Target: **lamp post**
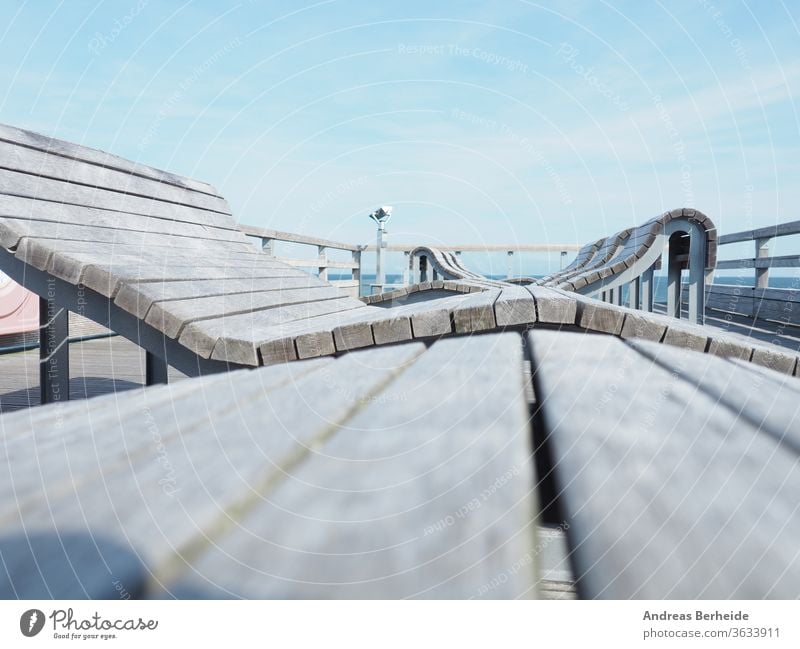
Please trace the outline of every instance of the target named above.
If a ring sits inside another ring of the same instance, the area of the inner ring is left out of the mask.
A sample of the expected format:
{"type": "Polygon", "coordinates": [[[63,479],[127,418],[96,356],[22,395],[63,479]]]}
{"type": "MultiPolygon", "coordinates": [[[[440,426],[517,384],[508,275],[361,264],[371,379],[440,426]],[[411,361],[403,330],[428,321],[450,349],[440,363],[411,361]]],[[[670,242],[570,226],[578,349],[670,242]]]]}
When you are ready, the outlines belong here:
{"type": "Polygon", "coordinates": [[[385,270],[383,262],[383,254],[384,250],[387,246],[387,235],[386,224],[391,217],[392,210],[392,206],[383,206],[368,216],[377,223],[378,227],[377,236],[376,259],[376,285],[378,289],[378,293],[382,293],[385,283],[385,270]]]}

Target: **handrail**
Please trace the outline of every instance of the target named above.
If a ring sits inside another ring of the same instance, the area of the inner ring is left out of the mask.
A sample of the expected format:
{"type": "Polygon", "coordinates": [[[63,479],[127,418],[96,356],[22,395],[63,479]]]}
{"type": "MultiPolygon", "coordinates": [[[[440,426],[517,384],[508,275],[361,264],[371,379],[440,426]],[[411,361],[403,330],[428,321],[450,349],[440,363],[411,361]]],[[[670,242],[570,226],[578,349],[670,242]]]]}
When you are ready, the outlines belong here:
{"type": "Polygon", "coordinates": [[[327,248],[358,252],[364,249],[364,246],[355,245],[302,234],[291,233],[265,228],[243,224],[239,224],[239,228],[245,235],[259,238],[300,244],[321,246],[327,248]]]}
{"type": "MultiPolygon", "coordinates": [[[[410,253],[418,247],[432,247],[442,251],[453,252],[543,252],[579,251],[582,245],[574,244],[474,244],[453,245],[437,243],[435,244],[395,244],[385,247],[390,252],[399,252],[410,253]]],[[[375,245],[367,245],[362,247],[363,252],[375,251],[375,245]]]]}
{"type": "Polygon", "coordinates": [[[275,256],[275,241],[305,245],[316,246],[318,255],[316,259],[297,259],[281,258],[281,260],[290,265],[303,268],[316,268],[321,279],[341,288],[350,289],[357,298],[360,292],[363,246],[356,245],[300,234],[283,232],[271,229],[243,224],[239,224],[239,228],[245,235],[261,239],[262,250],[267,254],[275,256]],[[327,254],[328,249],[349,251],[352,255],[352,262],[346,262],[329,260],[327,254]],[[351,270],[352,280],[328,280],[328,269],[351,270]]]}
{"type": "Polygon", "coordinates": [[[749,241],[753,241],[755,245],[754,256],[729,260],[722,260],[717,263],[717,268],[722,270],[731,269],[754,269],[756,288],[768,288],[770,268],[787,268],[800,267],[800,255],[793,255],[771,256],[768,251],[772,239],[792,235],[800,234],[800,220],[719,236],[718,245],[724,245],[749,241]]]}

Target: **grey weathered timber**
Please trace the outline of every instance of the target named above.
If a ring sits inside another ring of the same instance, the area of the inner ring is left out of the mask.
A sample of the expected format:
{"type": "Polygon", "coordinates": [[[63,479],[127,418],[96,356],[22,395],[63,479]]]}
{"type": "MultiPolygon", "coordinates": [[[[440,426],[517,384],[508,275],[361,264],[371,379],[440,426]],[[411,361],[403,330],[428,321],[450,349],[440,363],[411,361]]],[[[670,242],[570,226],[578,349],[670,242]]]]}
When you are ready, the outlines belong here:
{"type": "Polygon", "coordinates": [[[320,280],[303,272],[290,269],[276,268],[265,270],[262,276],[249,279],[240,278],[211,280],[181,280],[129,283],[123,286],[115,297],[115,304],[143,320],[154,303],[202,297],[211,297],[249,293],[260,284],[259,280],[270,279],[269,290],[276,291],[308,287],[319,287],[325,285],[320,280]]]}
{"type": "Polygon", "coordinates": [[[67,164],[51,153],[0,141],[0,168],[12,169],[16,172],[53,179],[91,188],[108,189],[124,194],[146,196],[163,201],[186,205],[209,211],[230,214],[230,209],[224,199],[204,193],[191,191],[167,183],[159,182],[133,174],[74,159],[67,164]]]}
{"type": "Polygon", "coordinates": [[[149,178],[163,184],[169,184],[189,190],[209,194],[215,197],[216,191],[212,186],[205,183],[159,170],[101,151],[77,144],[45,136],[40,134],[6,125],[0,125],[0,139],[28,147],[35,150],[44,151],[55,155],[68,161],[77,160],[89,162],[103,168],[119,170],[145,178],[149,178]]]}
{"type": "Polygon", "coordinates": [[[778,268],[793,268],[800,267],[800,256],[796,255],[786,255],[784,256],[777,256],[718,261],[717,268],[722,269],[732,269],[753,268],[757,269],[778,268]]]}
{"type": "Polygon", "coordinates": [[[0,195],[0,207],[8,218],[3,220],[3,247],[10,247],[14,243],[5,241],[5,229],[19,230],[22,236],[48,236],[48,232],[57,234],[64,239],[83,239],[86,231],[81,228],[108,229],[122,233],[158,233],[189,237],[217,242],[230,241],[250,244],[248,240],[243,240],[239,231],[223,227],[212,227],[149,215],[130,214],[112,209],[100,209],[87,206],[67,204],[11,195],[0,195]]]}
{"type": "Polygon", "coordinates": [[[501,327],[530,324],[536,322],[536,305],[532,293],[520,286],[509,286],[503,288],[494,305],[495,316],[497,326],[501,327]]]}
{"type": "Polygon", "coordinates": [[[318,246],[335,249],[348,250],[354,253],[359,253],[362,248],[357,245],[350,245],[340,242],[304,234],[290,233],[267,228],[258,227],[249,225],[241,225],[240,228],[245,235],[273,241],[275,240],[308,245],[318,246]]]}
{"type": "Polygon", "coordinates": [[[536,286],[526,286],[525,288],[531,293],[535,300],[538,322],[550,324],[575,324],[576,322],[578,300],[575,299],[573,294],[568,294],[561,290],[536,286]]]}
{"type": "Polygon", "coordinates": [[[454,309],[453,313],[456,332],[461,333],[467,333],[494,329],[497,325],[494,310],[494,305],[500,295],[501,290],[490,290],[471,294],[463,299],[459,306],[454,309]]]}
{"type": "Polygon", "coordinates": [[[130,194],[125,194],[111,190],[83,186],[61,181],[0,169],[0,184],[3,188],[3,193],[35,199],[66,203],[119,211],[146,216],[154,216],[214,227],[229,227],[232,220],[229,215],[178,204],[130,194]]]}
{"type": "Polygon", "coordinates": [[[344,293],[331,286],[314,286],[291,289],[260,291],[173,300],[166,302],[155,302],[151,307],[144,321],[171,338],[177,338],[186,325],[198,320],[221,318],[247,313],[255,314],[261,310],[320,301],[331,300],[345,297],[344,293]]]}
{"type": "Polygon", "coordinates": [[[765,380],[762,372],[706,355],[674,352],[667,348],[640,345],[645,354],[614,338],[538,331],[529,333],[542,421],[552,464],[559,507],[571,525],[568,533],[579,593],[586,598],[712,598],[797,598],[800,594],[800,557],[795,549],[800,527],[798,512],[800,473],[796,436],[800,402],[787,377],[773,373],[765,380]],[[588,370],[575,373],[576,365],[588,370]]]}
{"type": "MultiPolygon", "coordinates": [[[[179,564],[165,589],[178,596],[204,593],[210,597],[345,598],[417,597],[426,598],[511,598],[532,596],[536,577],[534,528],[536,512],[527,407],[524,399],[521,340],[515,333],[439,341],[405,368],[344,422],[339,422],[313,450],[285,469],[286,475],[266,492],[260,492],[222,535],[208,540],[191,565],[179,564]],[[435,393],[428,386],[432,379],[438,384],[435,393]]],[[[347,386],[340,397],[356,405],[349,381],[374,371],[372,364],[368,372],[357,365],[355,377],[339,371],[330,376],[336,386],[347,386]]],[[[332,391],[329,386],[321,393],[310,393],[312,402],[332,391]]],[[[375,351],[361,354],[363,364],[375,351]]]]}
{"type": "Polygon", "coordinates": [[[111,597],[120,578],[135,596],[223,596],[229,584],[248,597],[295,597],[315,591],[328,597],[490,597],[530,597],[535,583],[535,505],[520,337],[510,334],[439,342],[429,350],[415,343],[243,372],[234,372],[161,386],[4,416],[0,429],[2,464],[9,469],[0,473],[0,521],[2,525],[0,594],[7,597],[111,597]],[[425,381],[432,375],[446,387],[442,398],[435,398],[425,381]],[[36,540],[29,546],[5,542],[16,535],[36,540]],[[481,503],[466,516],[459,510],[477,497],[481,503]],[[63,537],[72,539],[56,556],[52,550],[63,537]],[[233,566],[231,562],[246,557],[253,571],[245,580],[248,564],[233,566]],[[267,529],[260,542],[247,532],[267,529]],[[423,426],[418,419],[419,412],[428,412],[423,426]]]}
{"type": "Polygon", "coordinates": [[[183,328],[179,341],[185,347],[203,358],[208,358],[217,350],[216,358],[224,358],[228,361],[253,365],[258,364],[257,347],[256,342],[262,329],[270,329],[280,324],[327,314],[354,309],[367,308],[360,301],[349,298],[342,298],[318,302],[312,302],[268,310],[194,322],[183,328]]]}
{"type": "MultiPolygon", "coordinates": [[[[705,215],[694,209],[683,208],[664,213],[636,228],[623,231],[606,239],[595,251],[592,244],[587,245],[571,265],[572,269],[546,277],[540,283],[587,295],[609,296],[609,302],[622,305],[621,287],[646,278],[643,310],[651,310],[651,270],[659,261],[665,248],[669,253],[669,283],[668,314],[680,318],[681,272],[688,260],[689,274],[689,319],[702,325],[704,314],[704,288],[707,270],[715,268],[717,252],[717,235],[713,222],[705,215]],[[588,262],[581,258],[591,254],[588,262]]],[[[638,285],[632,295],[638,308],[640,303],[638,285]]]]}

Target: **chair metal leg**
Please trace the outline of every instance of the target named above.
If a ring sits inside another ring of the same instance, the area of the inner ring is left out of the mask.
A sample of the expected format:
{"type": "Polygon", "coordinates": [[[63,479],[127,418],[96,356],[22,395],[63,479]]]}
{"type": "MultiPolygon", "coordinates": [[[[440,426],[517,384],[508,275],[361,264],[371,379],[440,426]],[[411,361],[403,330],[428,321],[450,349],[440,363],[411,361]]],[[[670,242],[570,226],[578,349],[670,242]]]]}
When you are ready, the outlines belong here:
{"type": "Polygon", "coordinates": [[[69,400],[69,312],[64,308],[57,305],[54,300],[46,298],[40,298],[39,303],[40,341],[39,350],[40,366],[40,398],[42,404],[69,400]]]}
{"type": "Polygon", "coordinates": [[[645,312],[653,312],[653,281],[654,271],[652,267],[642,274],[641,279],[641,307],[645,312]]]}
{"type": "Polygon", "coordinates": [[[150,352],[145,352],[145,379],[146,385],[168,384],[168,364],[164,359],[150,352]]]}

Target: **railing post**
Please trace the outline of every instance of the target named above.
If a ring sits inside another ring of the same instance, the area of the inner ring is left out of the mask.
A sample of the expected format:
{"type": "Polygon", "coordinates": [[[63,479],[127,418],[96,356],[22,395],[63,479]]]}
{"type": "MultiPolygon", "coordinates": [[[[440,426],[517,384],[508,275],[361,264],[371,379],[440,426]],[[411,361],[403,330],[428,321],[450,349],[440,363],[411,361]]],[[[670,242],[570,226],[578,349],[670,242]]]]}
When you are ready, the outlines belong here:
{"type": "Polygon", "coordinates": [[[324,281],[328,281],[328,269],[327,248],[324,246],[318,246],[318,272],[319,278],[324,281]]]}
{"type": "Polygon", "coordinates": [[[507,273],[506,278],[509,279],[513,276],[514,260],[514,251],[510,250],[507,254],[507,273]]]}
{"type": "MultiPolygon", "coordinates": [[[[771,238],[755,238],[755,256],[756,260],[769,257],[769,246],[771,242],[771,238]]],[[[769,267],[765,268],[761,268],[755,267],[755,288],[768,288],[769,284],[769,267]]]]}
{"type": "Polygon", "coordinates": [[[274,256],[274,239],[263,237],[261,238],[262,246],[262,252],[270,256],[274,256]]]}
{"type": "Polygon", "coordinates": [[[426,255],[419,255],[419,271],[420,283],[427,282],[428,280],[428,260],[426,255]]]}
{"type": "Polygon", "coordinates": [[[361,297],[361,262],[362,254],[361,250],[352,251],[352,259],[354,266],[352,270],[352,279],[358,282],[356,295],[361,297]]]}
{"type": "MultiPolygon", "coordinates": [[[[52,298],[40,298],[39,303],[39,351],[40,399],[42,404],[69,400],[69,312],[64,308],[58,306],[52,298]]],[[[48,289],[51,285],[49,280],[48,289]]]]}
{"type": "Polygon", "coordinates": [[[413,280],[413,261],[411,257],[411,251],[407,249],[404,253],[404,259],[403,282],[405,286],[409,286],[413,280]]]}

